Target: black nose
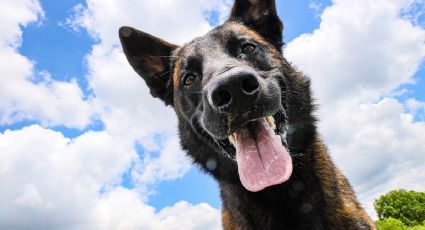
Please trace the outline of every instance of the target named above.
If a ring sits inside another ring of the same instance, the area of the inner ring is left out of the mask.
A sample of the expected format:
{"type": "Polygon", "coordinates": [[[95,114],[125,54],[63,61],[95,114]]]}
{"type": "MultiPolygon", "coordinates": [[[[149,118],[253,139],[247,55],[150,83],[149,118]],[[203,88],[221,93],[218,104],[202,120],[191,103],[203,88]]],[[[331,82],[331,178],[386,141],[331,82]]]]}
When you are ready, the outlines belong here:
{"type": "Polygon", "coordinates": [[[258,97],[260,89],[260,86],[258,78],[255,73],[243,69],[235,68],[215,77],[211,83],[211,87],[209,87],[210,101],[211,106],[216,110],[220,112],[227,112],[245,110],[249,109],[254,103],[258,97]]]}

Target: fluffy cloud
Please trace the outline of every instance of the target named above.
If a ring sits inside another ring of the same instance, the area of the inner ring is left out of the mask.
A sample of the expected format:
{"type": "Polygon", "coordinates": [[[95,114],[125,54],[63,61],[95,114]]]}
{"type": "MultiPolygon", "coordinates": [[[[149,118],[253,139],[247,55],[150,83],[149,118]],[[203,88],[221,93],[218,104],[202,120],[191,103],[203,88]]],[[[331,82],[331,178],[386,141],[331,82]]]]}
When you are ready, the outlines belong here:
{"type": "Polygon", "coordinates": [[[419,173],[425,166],[425,151],[422,147],[425,140],[425,122],[413,122],[413,115],[405,112],[405,106],[397,100],[390,98],[386,98],[375,104],[369,103],[356,106],[341,108],[335,115],[323,119],[333,119],[332,126],[322,128],[330,144],[330,149],[335,159],[350,178],[362,200],[372,214],[372,199],[390,190],[401,187],[411,189],[424,189],[422,181],[425,180],[424,173],[419,173]]]}
{"type": "Polygon", "coordinates": [[[138,200],[138,194],[128,190],[122,189],[118,189],[110,193],[104,198],[98,201],[94,210],[94,215],[100,224],[100,229],[146,229],[151,230],[162,229],[166,230],[181,229],[195,229],[216,230],[221,229],[219,211],[204,203],[197,205],[193,205],[183,201],[177,203],[173,206],[162,209],[160,212],[156,213],[153,207],[147,206],[138,200]]]}
{"type": "Polygon", "coordinates": [[[402,83],[412,82],[411,78],[418,68],[425,54],[425,34],[423,29],[400,17],[400,10],[408,6],[411,1],[405,0],[400,0],[388,2],[376,2],[334,0],[334,4],[322,13],[320,27],[311,34],[305,34],[293,40],[286,49],[286,54],[307,73],[312,77],[316,94],[323,104],[335,103],[346,99],[367,100],[373,100],[389,92],[402,83]]]}
{"type": "Polygon", "coordinates": [[[2,228],[11,229],[35,226],[40,229],[57,228],[61,227],[64,223],[68,223],[72,226],[80,222],[87,222],[85,210],[92,207],[101,187],[107,184],[120,182],[120,173],[125,170],[135,153],[129,150],[126,145],[114,139],[103,132],[89,132],[73,140],[64,137],[61,133],[42,128],[38,126],[31,126],[17,131],[6,131],[0,135],[0,152],[1,162],[0,181],[3,186],[0,200],[2,216],[0,221],[2,228]]]}
{"type": "Polygon", "coordinates": [[[180,148],[180,143],[178,138],[175,134],[170,137],[165,138],[166,141],[162,147],[159,153],[159,157],[153,157],[147,154],[143,159],[143,161],[137,162],[136,167],[131,174],[137,183],[143,185],[148,185],[153,184],[161,180],[169,179],[169,180],[181,177],[190,167],[190,163],[187,156],[182,152],[177,152],[180,148]]]}
{"type": "Polygon", "coordinates": [[[425,123],[414,119],[415,115],[423,106],[423,102],[412,99],[404,103],[390,96],[404,83],[414,83],[412,77],[418,69],[425,56],[425,30],[407,19],[407,10],[418,2],[405,0],[389,1],[359,1],[335,0],[333,5],[325,9],[321,17],[320,27],[311,33],[302,35],[290,42],[285,50],[286,56],[312,78],[314,92],[320,104],[318,115],[320,119],[320,129],[333,157],[352,182],[368,212],[374,216],[372,205],[374,198],[392,189],[401,187],[424,190],[423,183],[418,183],[425,180],[424,174],[419,172],[424,168],[425,154],[423,148],[425,128],[425,123]],[[399,16],[401,11],[405,12],[404,17],[399,16]]]}
{"type": "Polygon", "coordinates": [[[186,229],[219,229],[219,211],[206,204],[192,205],[186,202],[181,202],[157,212],[154,208],[143,203],[146,198],[136,189],[130,190],[116,185],[120,183],[122,172],[126,171],[131,163],[138,157],[132,146],[127,144],[125,140],[110,136],[105,132],[88,132],[74,139],[68,139],[60,133],[34,125],[17,131],[6,131],[0,135],[0,182],[3,186],[0,196],[0,223],[0,227],[6,229],[26,229],[30,228],[47,229],[176,229],[182,226],[186,229]],[[185,218],[185,222],[179,221],[185,218]]]}
{"type": "Polygon", "coordinates": [[[172,0],[155,1],[155,0],[136,1],[130,0],[122,1],[108,0],[110,1],[91,0],[87,0],[87,7],[78,4],[74,9],[76,14],[67,20],[67,24],[71,25],[75,29],[82,27],[86,29],[95,38],[99,40],[105,45],[113,45],[118,43],[117,31],[119,27],[125,25],[132,26],[172,42],[181,44],[205,33],[211,29],[210,23],[205,19],[211,11],[217,13],[218,19],[222,22],[228,11],[231,1],[229,0],[180,0],[176,1],[172,0]]]}
{"type": "Polygon", "coordinates": [[[0,47],[4,47],[9,46],[16,47],[20,45],[22,32],[19,26],[20,25],[24,26],[39,19],[44,17],[44,13],[41,7],[39,2],[36,0],[6,0],[2,2],[3,7],[0,10],[0,15],[1,21],[0,26],[0,30],[5,32],[0,34],[0,47]]]}
{"type": "Polygon", "coordinates": [[[69,82],[53,81],[48,72],[34,73],[34,63],[18,53],[17,50],[21,42],[21,36],[22,32],[20,27],[43,18],[44,14],[38,1],[33,0],[21,1],[8,0],[2,3],[2,9],[0,9],[0,30],[7,32],[0,34],[0,82],[0,96],[2,99],[0,102],[0,125],[10,124],[24,120],[38,120],[45,125],[64,125],[70,127],[82,128],[90,122],[91,113],[89,102],[83,99],[84,95],[75,80],[69,82]]]}

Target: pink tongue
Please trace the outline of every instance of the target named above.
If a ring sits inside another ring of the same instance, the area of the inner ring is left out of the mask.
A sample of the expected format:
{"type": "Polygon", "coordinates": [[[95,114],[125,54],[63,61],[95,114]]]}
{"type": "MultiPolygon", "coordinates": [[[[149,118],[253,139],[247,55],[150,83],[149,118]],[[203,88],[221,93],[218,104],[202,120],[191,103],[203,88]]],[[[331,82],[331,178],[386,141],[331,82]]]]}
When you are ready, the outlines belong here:
{"type": "Polygon", "coordinates": [[[244,187],[249,191],[256,192],[273,185],[280,184],[288,180],[292,172],[292,162],[288,152],[282,144],[280,137],[271,128],[263,117],[257,121],[259,121],[259,130],[256,137],[253,138],[247,128],[242,128],[236,132],[236,160],[237,160],[239,176],[244,187]]]}

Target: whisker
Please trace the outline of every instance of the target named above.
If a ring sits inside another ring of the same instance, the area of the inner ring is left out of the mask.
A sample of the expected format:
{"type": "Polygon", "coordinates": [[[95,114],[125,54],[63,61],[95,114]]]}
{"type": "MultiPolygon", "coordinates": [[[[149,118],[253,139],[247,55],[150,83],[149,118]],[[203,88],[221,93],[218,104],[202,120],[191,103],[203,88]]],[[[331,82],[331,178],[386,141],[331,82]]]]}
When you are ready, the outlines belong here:
{"type": "Polygon", "coordinates": [[[163,78],[163,77],[171,72],[171,70],[169,70],[165,72],[159,76],[160,79],[163,78]]]}

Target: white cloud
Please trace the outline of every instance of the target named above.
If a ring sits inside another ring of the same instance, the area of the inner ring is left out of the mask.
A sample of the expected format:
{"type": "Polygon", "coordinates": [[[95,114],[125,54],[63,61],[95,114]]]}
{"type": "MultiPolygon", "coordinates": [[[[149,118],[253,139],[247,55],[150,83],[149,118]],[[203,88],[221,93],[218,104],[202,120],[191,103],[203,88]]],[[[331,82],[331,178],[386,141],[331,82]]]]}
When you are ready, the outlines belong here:
{"type": "Polygon", "coordinates": [[[425,1],[423,0],[411,0],[411,4],[407,7],[402,10],[401,13],[402,17],[407,19],[411,21],[414,25],[418,25],[424,27],[425,25],[425,1]]]}
{"type": "Polygon", "coordinates": [[[151,230],[162,229],[166,230],[181,229],[187,229],[191,230],[198,229],[206,230],[221,229],[220,222],[220,216],[219,211],[206,204],[193,205],[183,201],[177,203],[173,206],[162,209],[160,212],[156,213],[153,207],[148,206],[137,199],[138,193],[123,189],[117,189],[98,201],[94,210],[94,215],[100,225],[100,229],[144,229],[151,230]]]}
{"type": "Polygon", "coordinates": [[[319,17],[322,9],[322,3],[314,1],[310,1],[308,5],[309,8],[315,13],[316,17],[319,17]]]}
{"type": "Polygon", "coordinates": [[[16,48],[20,45],[22,32],[18,25],[25,26],[32,22],[36,21],[44,17],[44,13],[42,9],[38,0],[2,0],[2,6],[0,10],[0,31],[3,31],[0,35],[0,47],[12,46],[16,48]]]}
{"type": "Polygon", "coordinates": [[[411,98],[406,101],[406,106],[410,113],[414,115],[420,113],[421,111],[425,113],[425,102],[421,102],[413,98],[411,98]]]}
{"type": "Polygon", "coordinates": [[[175,132],[177,127],[176,118],[174,112],[171,108],[166,108],[162,102],[154,98],[149,94],[149,90],[140,76],[137,75],[126,60],[121,50],[117,48],[106,48],[102,45],[95,45],[91,54],[87,56],[89,71],[89,83],[95,95],[94,102],[100,114],[101,119],[105,124],[107,130],[115,135],[121,135],[136,140],[152,134],[163,132],[175,132]]]}
{"type": "Polygon", "coordinates": [[[173,109],[169,107],[165,107],[164,103],[150,95],[149,90],[141,78],[131,68],[121,50],[114,48],[105,50],[102,45],[95,45],[92,52],[87,58],[90,70],[89,83],[95,95],[93,100],[98,109],[100,118],[104,122],[106,131],[112,135],[126,139],[134,143],[141,145],[146,153],[134,169],[133,175],[139,185],[150,185],[165,179],[174,179],[182,176],[190,167],[190,162],[183,151],[181,151],[177,135],[177,121],[173,109]],[[151,151],[159,152],[159,157],[151,157],[148,153],[151,151]],[[160,138],[156,138],[159,134],[160,138]]]}
{"type": "Polygon", "coordinates": [[[75,12],[74,16],[68,19],[66,23],[70,25],[75,29],[82,27],[86,29],[94,37],[101,41],[102,44],[109,46],[114,44],[118,44],[118,38],[117,33],[120,26],[126,25],[138,28],[148,33],[154,34],[173,43],[181,43],[189,41],[195,37],[202,35],[211,29],[209,22],[205,20],[205,13],[209,11],[217,11],[219,19],[223,21],[230,5],[230,0],[167,0],[159,1],[151,0],[139,1],[129,0],[121,1],[111,0],[107,1],[93,0],[87,0],[87,9],[80,4],[74,8],[75,12]]]}
{"type": "Polygon", "coordinates": [[[325,9],[322,15],[320,27],[311,34],[305,34],[295,39],[289,44],[285,51],[288,56],[308,74],[312,76],[315,92],[323,104],[336,103],[339,99],[354,98],[358,100],[375,100],[384,94],[388,93],[402,83],[411,82],[411,77],[417,70],[425,54],[425,33],[423,29],[414,26],[408,21],[400,18],[399,13],[402,8],[408,6],[409,1],[405,0],[375,2],[335,0],[332,6],[325,9]]]}
{"type": "Polygon", "coordinates": [[[161,180],[171,179],[175,179],[183,176],[185,172],[187,172],[190,167],[190,162],[186,154],[181,151],[177,151],[180,149],[180,145],[178,137],[174,135],[165,139],[166,141],[164,145],[159,153],[159,157],[153,157],[150,155],[145,156],[142,162],[138,162],[138,163],[132,173],[134,178],[138,184],[146,185],[150,185],[161,180]]]}
{"type": "Polygon", "coordinates": [[[183,201],[184,202],[177,202],[174,206],[162,209],[158,215],[161,219],[163,223],[164,229],[176,229],[180,228],[185,229],[222,229],[220,222],[220,214],[218,210],[211,208],[208,204],[202,203],[196,206],[194,206],[188,203],[183,201]]]}
{"type": "Polygon", "coordinates": [[[0,197],[0,228],[7,229],[136,229],[175,229],[182,225],[186,229],[219,229],[219,211],[205,204],[193,205],[186,202],[181,202],[158,212],[152,207],[142,203],[146,198],[137,189],[131,190],[117,186],[121,181],[121,175],[137,157],[132,145],[125,140],[110,136],[105,132],[88,132],[74,139],[67,139],[60,133],[34,125],[17,131],[5,131],[0,137],[0,184],[4,185],[0,197]],[[179,224],[178,220],[184,217],[186,221],[179,224]]]}
{"type": "Polygon", "coordinates": [[[46,126],[51,126],[64,125],[69,127],[82,128],[91,122],[91,114],[90,103],[84,99],[84,95],[74,79],[69,82],[57,81],[51,79],[48,73],[44,72],[35,74],[33,71],[34,64],[11,48],[10,47],[4,48],[0,48],[0,80],[2,83],[0,86],[0,96],[2,99],[0,102],[0,125],[7,125],[24,120],[37,120],[46,126]],[[42,80],[36,83],[32,80],[37,77],[42,80]]]}
{"type": "Polygon", "coordinates": [[[370,103],[340,108],[334,116],[326,118],[334,120],[329,127],[322,127],[334,158],[349,177],[363,201],[371,213],[373,213],[371,205],[375,198],[391,189],[395,189],[400,187],[409,189],[418,188],[424,189],[423,183],[419,182],[425,180],[424,174],[417,174],[413,173],[425,167],[425,151],[422,147],[425,140],[425,122],[414,122],[411,114],[405,112],[405,106],[395,99],[386,98],[376,104],[370,103]]]}
{"type": "Polygon", "coordinates": [[[322,15],[320,27],[310,34],[304,34],[290,42],[285,50],[286,56],[312,78],[313,90],[320,103],[318,115],[320,122],[319,127],[334,159],[350,179],[362,202],[370,214],[375,216],[372,205],[374,198],[398,187],[424,190],[425,188],[421,182],[425,180],[424,174],[419,172],[424,168],[425,154],[423,148],[425,128],[425,123],[412,119],[424,103],[412,99],[405,104],[392,97],[403,91],[398,89],[402,83],[414,83],[413,76],[418,69],[425,56],[425,30],[415,25],[400,16],[400,11],[411,6],[412,1],[405,0],[389,1],[359,1],[335,0],[333,5],[325,9],[322,15]]]}
{"type": "Polygon", "coordinates": [[[0,125],[7,125],[24,120],[38,120],[44,125],[48,126],[64,125],[70,127],[82,128],[90,122],[91,112],[89,102],[83,99],[83,93],[74,79],[69,82],[64,82],[52,80],[48,72],[34,73],[34,63],[18,53],[17,49],[20,45],[22,32],[20,26],[24,26],[31,22],[36,22],[43,18],[44,13],[38,1],[34,0],[22,0],[18,1],[8,0],[2,3],[2,9],[0,9],[0,30],[4,31],[0,36],[0,80],[3,84],[0,84],[0,125]]]}

